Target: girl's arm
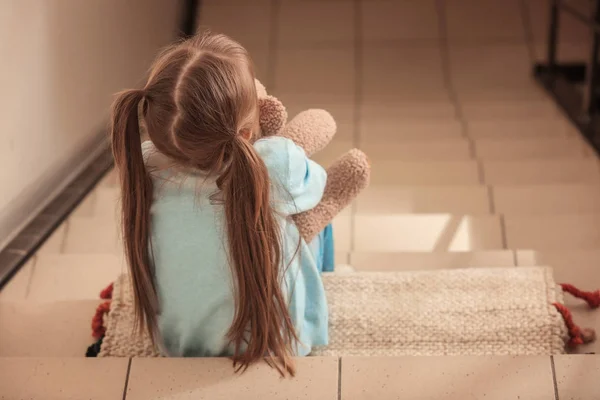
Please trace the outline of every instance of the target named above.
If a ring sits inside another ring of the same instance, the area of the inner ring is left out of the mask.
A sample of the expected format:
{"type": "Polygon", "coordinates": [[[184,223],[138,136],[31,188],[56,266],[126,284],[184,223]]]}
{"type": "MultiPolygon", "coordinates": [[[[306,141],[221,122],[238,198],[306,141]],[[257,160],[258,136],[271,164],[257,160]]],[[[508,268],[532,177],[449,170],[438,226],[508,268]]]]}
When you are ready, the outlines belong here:
{"type": "Polygon", "coordinates": [[[289,139],[275,136],[259,140],[254,144],[255,148],[267,167],[273,190],[273,207],[281,214],[288,216],[307,211],[315,207],[320,201],[323,195],[327,179],[326,171],[319,165],[307,157],[303,149],[289,139]]]}

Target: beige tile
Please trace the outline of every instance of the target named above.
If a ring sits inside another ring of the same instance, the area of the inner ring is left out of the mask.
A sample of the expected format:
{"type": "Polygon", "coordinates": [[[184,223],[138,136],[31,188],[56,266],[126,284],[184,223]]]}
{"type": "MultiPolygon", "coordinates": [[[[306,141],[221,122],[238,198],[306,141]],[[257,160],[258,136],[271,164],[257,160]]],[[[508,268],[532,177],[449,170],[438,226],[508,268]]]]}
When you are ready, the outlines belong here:
{"type": "Polygon", "coordinates": [[[120,235],[118,222],[111,218],[73,218],[69,220],[69,233],[65,241],[64,252],[68,254],[87,253],[102,254],[100,253],[117,254],[122,254],[122,248],[120,240],[120,235]]]}
{"type": "Polygon", "coordinates": [[[514,255],[513,251],[503,250],[496,251],[464,252],[428,253],[384,252],[352,252],[350,255],[350,264],[358,270],[365,271],[396,271],[446,269],[477,267],[510,267],[515,266],[514,255]]]}
{"type": "Polygon", "coordinates": [[[161,359],[135,358],[132,362],[127,390],[127,399],[131,400],[152,398],[201,399],[221,400],[237,398],[260,399],[296,399],[333,400],[337,399],[338,383],[338,358],[306,358],[296,359],[297,373],[294,378],[281,379],[277,372],[263,363],[250,367],[244,374],[235,374],[230,360],[222,358],[217,359],[203,358],[189,359],[165,358],[161,359]]]}
{"type": "Polygon", "coordinates": [[[288,120],[291,120],[300,112],[311,109],[323,109],[330,113],[335,120],[338,126],[338,130],[336,134],[336,138],[342,137],[347,137],[348,132],[343,131],[344,128],[354,123],[355,117],[355,109],[354,98],[350,98],[342,96],[315,96],[310,94],[290,93],[284,93],[280,95],[276,94],[279,99],[286,107],[288,114],[288,120]]]}
{"type": "MultiPolygon", "coordinates": [[[[585,42],[577,43],[565,43],[560,38],[557,47],[558,48],[556,56],[557,62],[583,62],[589,58],[590,44],[585,42]]],[[[548,53],[548,47],[545,43],[533,44],[533,54],[535,61],[547,61],[548,53]]]]}
{"type": "Polygon", "coordinates": [[[548,138],[555,137],[567,137],[573,128],[565,119],[556,118],[544,119],[527,119],[507,120],[504,118],[499,117],[491,120],[467,121],[467,131],[469,136],[477,139],[482,138],[534,138],[542,143],[540,137],[548,138]]]}
{"type": "Polygon", "coordinates": [[[506,0],[502,2],[491,0],[456,0],[454,1],[445,1],[445,7],[448,37],[451,44],[470,42],[486,43],[502,40],[524,43],[525,39],[524,25],[521,18],[519,0],[506,0]]]}
{"type": "Polygon", "coordinates": [[[490,214],[490,206],[489,191],[487,187],[478,185],[466,186],[399,187],[391,186],[371,185],[358,197],[356,210],[357,214],[384,214],[437,213],[470,214],[490,214]]]}
{"type": "Polygon", "coordinates": [[[451,79],[459,93],[463,90],[481,90],[481,88],[489,88],[493,89],[505,87],[526,87],[530,89],[532,85],[527,85],[531,80],[531,63],[527,47],[524,42],[520,44],[498,44],[482,46],[456,46],[449,49],[451,79]]]}
{"type": "Polygon", "coordinates": [[[366,216],[359,215],[355,217],[354,234],[354,251],[374,251],[393,252],[397,251],[422,252],[471,251],[480,250],[503,249],[500,221],[497,216],[464,216],[445,214],[431,214],[427,215],[404,215],[366,216]]]}
{"type": "Polygon", "coordinates": [[[29,291],[30,283],[36,261],[35,257],[22,266],[20,269],[0,291],[0,301],[24,301],[29,291]]]}
{"type": "Polygon", "coordinates": [[[599,170],[597,161],[593,159],[583,159],[579,160],[564,158],[566,159],[543,160],[511,161],[484,161],[483,164],[485,182],[489,184],[498,185],[525,184],[547,184],[578,183],[597,182],[599,175],[599,170]]]}
{"type": "Polygon", "coordinates": [[[48,303],[22,302],[0,303],[0,357],[83,357],[88,346],[94,342],[91,333],[91,320],[100,301],[96,300],[57,302],[48,303]]]}
{"type": "Polygon", "coordinates": [[[338,252],[348,252],[352,250],[352,217],[347,215],[339,215],[333,219],[333,230],[334,234],[335,250],[338,252]]]}
{"type": "MultiPolygon", "coordinates": [[[[600,274],[598,274],[598,265],[600,265],[600,249],[582,250],[571,250],[559,246],[542,251],[517,251],[518,264],[526,266],[539,265],[547,265],[553,268],[555,281],[559,283],[569,283],[587,291],[594,291],[600,288],[600,274]]],[[[572,311],[574,322],[582,328],[592,328],[600,332],[600,314],[597,309],[591,309],[582,301],[568,294],[564,294],[564,304],[572,311]]],[[[600,342],[596,342],[576,347],[572,352],[579,353],[600,352],[600,342]]]]}
{"type": "Polygon", "coordinates": [[[93,216],[96,199],[96,189],[88,194],[72,213],[71,216],[78,217],[89,217],[93,216]]]}
{"type": "Polygon", "coordinates": [[[283,94],[310,95],[314,98],[324,97],[329,102],[343,101],[347,103],[353,101],[355,92],[354,86],[355,80],[354,53],[352,46],[340,46],[338,47],[299,48],[280,49],[277,53],[275,73],[275,86],[274,94],[279,96],[283,94]]]}
{"type": "Polygon", "coordinates": [[[118,181],[117,180],[117,173],[115,169],[111,169],[106,175],[107,176],[103,177],[99,184],[99,186],[104,187],[112,187],[117,186],[118,181]]]}
{"type": "Polygon", "coordinates": [[[96,198],[95,205],[92,216],[96,218],[111,218],[116,220],[119,217],[121,208],[120,197],[120,190],[117,188],[109,188],[101,187],[95,190],[95,194],[96,198]]]}
{"type": "Polygon", "coordinates": [[[548,100],[544,101],[469,101],[462,102],[461,107],[464,116],[468,121],[475,120],[496,119],[511,120],[518,118],[525,119],[538,119],[557,118],[561,115],[557,107],[548,100]]]}
{"type": "Polygon", "coordinates": [[[495,211],[499,213],[512,214],[541,214],[564,213],[587,213],[600,212],[600,186],[596,185],[575,184],[571,185],[545,185],[523,186],[493,186],[493,192],[495,211]]]}
{"type": "Polygon", "coordinates": [[[116,279],[120,274],[127,271],[127,266],[123,259],[115,255],[105,255],[101,254],[89,255],[81,255],[66,254],[62,255],[39,256],[31,281],[31,285],[28,300],[39,302],[97,299],[101,290],[116,279]]]}
{"type": "MultiPolygon", "coordinates": [[[[537,43],[546,43],[548,36],[550,2],[547,0],[529,0],[525,2],[528,8],[528,14],[530,21],[533,38],[537,43]]],[[[591,34],[588,28],[581,22],[574,17],[565,12],[560,13],[559,39],[568,43],[575,43],[585,41],[591,40],[591,34]]],[[[577,9],[591,17],[593,14],[593,3],[585,0],[570,0],[569,5],[577,9]]]]}
{"type": "Polygon", "coordinates": [[[600,241],[600,214],[580,214],[578,215],[552,215],[523,216],[509,215],[505,217],[505,223],[508,248],[515,249],[533,249],[537,250],[560,249],[564,250],[583,249],[592,249],[597,248],[600,241]]]}
{"type": "Polygon", "coordinates": [[[58,254],[62,251],[66,238],[69,223],[65,222],[58,227],[44,243],[37,252],[37,254],[58,254]]]}
{"type": "Polygon", "coordinates": [[[336,251],[335,254],[335,265],[345,264],[344,265],[351,263],[350,262],[350,253],[348,252],[342,252],[336,251]]]}
{"type": "Polygon", "coordinates": [[[354,32],[355,12],[353,2],[316,2],[304,1],[300,2],[290,1],[282,1],[280,5],[278,20],[278,43],[281,48],[285,48],[296,45],[309,46],[328,44],[337,44],[352,45],[354,41],[354,32]]]}
{"type": "Polygon", "coordinates": [[[412,101],[445,101],[449,100],[442,71],[441,52],[438,45],[406,46],[396,44],[394,45],[378,45],[368,46],[363,49],[362,69],[363,79],[363,95],[366,101],[377,101],[381,102],[395,100],[412,101]]]}
{"type": "Polygon", "coordinates": [[[435,143],[435,140],[442,139],[461,138],[463,129],[460,122],[452,119],[439,121],[405,122],[401,116],[391,115],[390,116],[377,118],[378,117],[364,116],[361,119],[360,132],[361,143],[366,143],[397,140],[408,140],[417,139],[430,140],[430,143],[435,143]]]}
{"type": "Polygon", "coordinates": [[[413,0],[400,2],[393,0],[376,0],[361,3],[360,14],[362,18],[362,26],[363,40],[367,42],[380,41],[391,41],[401,39],[437,39],[439,34],[438,14],[434,0],[413,0]]]}
{"type": "Polygon", "coordinates": [[[254,66],[254,71],[257,79],[258,79],[264,84],[270,83],[270,79],[272,72],[270,62],[270,51],[269,47],[265,47],[260,44],[247,44],[243,47],[245,47],[249,54],[251,58],[252,62],[254,66]]]}
{"type": "Polygon", "coordinates": [[[374,185],[439,185],[471,185],[480,183],[478,168],[477,163],[473,161],[423,162],[384,161],[372,160],[371,184],[374,185]]]}
{"type": "Polygon", "coordinates": [[[88,358],[39,358],[0,358],[0,368],[3,372],[0,376],[1,397],[5,399],[80,399],[111,400],[122,398],[127,374],[128,359],[120,358],[104,359],[88,358]]]}
{"type": "Polygon", "coordinates": [[[270,35],[271,24],[272,2],[268,0],[254,0],[251,2],[211,2],[202,5],[200,16],[199,30],[209,29],[214,32],[223,33],[239,41],[244,45],[249,44],[258,44],[265,48],[268,46],[270,35]]]}
{"type": "Polygon", "coordinates": [[[390,124],[389,128],[393,128],[396,123],[448,122],[457,122],[457,113],[455,105],[447,99],[442,101],[421,101],[405,99],[404,101],[391,97],[379,96],[367,100],[363,100],[360,105],[361,114],[361,118],[370,123],[379,120],[383,119],[385,124],[390,124]]]}
{"type": "Polygon", "coordinates": [[[333,141],[326,146],[323,150],[315,154],[312,159],[319,163],[326,168],[348,151],[355,147],[353,140],[339,139],[336,137],[333,141]]]}
{"type": "Polygon", "coordinates": [[[554,394],[550,357],[504,357],[500,356],[458,357],[446,356],[441,357],[367,357],[342,359],[342,378],[341,397],[346,400],[376,399],[380,400],[395,399],[419,399],[428,400],[441,399],[450,400],[481,399],[494,400],[517,399],[545,400],[553,398],[554,394]]]}
{"type": "Polygon", "coordinates": [[[581,142],[571,137],[549,137],[542,140],[539,138],[480,138],[475,140],[475,148],[477,157],[486,160],[516,160],[546,158],[561,158],[565,157],[580,158],[584,155],[584,149],[581,142]]]}
{"type": "Polygon", "coordinates": [[[600,355],[562,355],[554,357],[558,394],[560,399],[586,400],[598,398],[598,381],[600,377],[600,355]]]}
{"type": "Polygon", "coordinates": [[[482,101],[486,102],[503,101],[540,101],[546,99],[547,95],[532,79],[519,82],[498,82],[493,80],[482,83],[471,82],[467,79],[463,80],[455,89],[458,102],[469,102],[482,101]]]}
{"type": "Polygon", "coordinates": [[[433,140],[391,140],[387,141],[361,140],[359,148],[369,155],[370,158],[379,160],[414,161],[445,161],[468,160],[472,159],[471,145],[468,139],[463,137],[457,137],[455,138],[449,138],[433,140]]]}

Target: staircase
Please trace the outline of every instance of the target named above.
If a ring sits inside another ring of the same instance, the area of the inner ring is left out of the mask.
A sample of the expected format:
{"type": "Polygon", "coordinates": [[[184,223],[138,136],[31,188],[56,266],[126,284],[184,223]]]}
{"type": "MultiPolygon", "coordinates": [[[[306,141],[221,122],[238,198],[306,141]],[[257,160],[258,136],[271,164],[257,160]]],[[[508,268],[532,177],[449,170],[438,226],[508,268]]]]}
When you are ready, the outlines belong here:
{"type": "MultiPolygon", "coordinates": [[[[568,282],[587,289],[600,288],[600,166],[596,155],[542,91],[529,78],[530,65],[541,53],[543,2],[532,0],[507,2],[491,1],[358,1],[304,2],[263,0],[250,3],[208,2],[203,6],[202,24],[241,38],[255,58],[259,77],[286,105],[291,116],[305,108],[324,107],[337,119],[339,131],[332,143],[314,158],[326,166],[347,149],[357,146],[369,154],[373,169],[371,186],[334,221],[337,263],[348,263],[361,271],[383,271],[552,265],[557,282],[568,282]],[[315,18],[309,31],[302,29],[308,17],[315,18]],[[459,24],[467,9],[472,17],[459,24]]],[[[74,398],[121,398],[134,399],[233,398],[244,392],[245,398],[378,399],[404,398],[441,399],[559,399],[570,398],[593,399],[599,398],[600,356],[498,357],[307,358],[298,361],[299,374],[294,380],[282,380],[262,365],[234,379],[228,361],[209,359],[84,359],[85,348],[91,343],[90,320],[98,303],[98,292],[126,268],[117,236],[116,207],[119,195],[114,172],[105,178],[0,294],[0,399],[6,390],[9,398],[65,398],[58,389],[74,398]]],[[[577,323],[600,330],[600,316],[566,297],[577,323]]],[[[577,348],[581,353],[599,353],[599,342],[577,348]]],[[[577,44],[564,47],[577,55],[577,44]]]]}

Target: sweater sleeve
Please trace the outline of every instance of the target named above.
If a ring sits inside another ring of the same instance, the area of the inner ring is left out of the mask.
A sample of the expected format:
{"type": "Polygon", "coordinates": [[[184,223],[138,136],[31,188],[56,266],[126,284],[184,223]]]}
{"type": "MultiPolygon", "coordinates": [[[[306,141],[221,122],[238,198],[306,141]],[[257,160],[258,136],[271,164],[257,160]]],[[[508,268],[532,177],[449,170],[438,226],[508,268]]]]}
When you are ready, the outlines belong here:
{"type": "Polygon", "coordinates": [[[259,140],[254,145],[255,149],[266,165],[272,185],[272,199],[275,210],[285,216],[297,214],[314,208],[322,198],[327,178],[326,171],[318,164],[308,158],[303,149],[289,139],[275,136],[259,140]]]}

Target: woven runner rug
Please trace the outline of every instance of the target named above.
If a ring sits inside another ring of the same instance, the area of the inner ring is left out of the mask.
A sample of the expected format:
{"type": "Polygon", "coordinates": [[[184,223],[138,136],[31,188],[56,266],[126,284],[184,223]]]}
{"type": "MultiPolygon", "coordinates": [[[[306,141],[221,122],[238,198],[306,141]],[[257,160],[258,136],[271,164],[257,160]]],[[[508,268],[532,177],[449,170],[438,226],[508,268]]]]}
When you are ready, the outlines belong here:
{"type": "MultiPolygon", "coordinates": [[[[330,312],[330,345],[314,350],[313,355],[332,356],[466,355],[548,355],[565,353],[565,345],[569,338],[565,322],[555,305],[563,303],[563,294],[560,287],[554,283],[551,269],[545,267],[487,268],[407,272],[361,273],[332,273],[323,275],[330,312]]],[[[105,333],[99,357],[159,356],[147,338],[133,335],[133,319],[132,294],[127,275],[121,275],[114,284],[109,312],[104,317],[105,333]]]]}

